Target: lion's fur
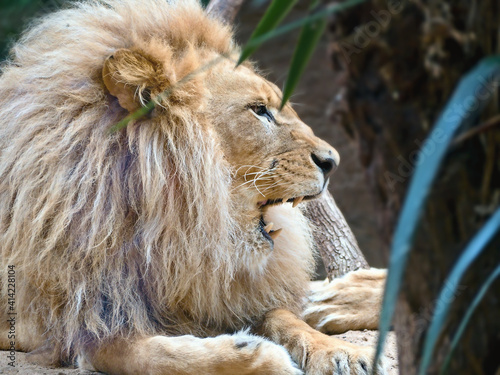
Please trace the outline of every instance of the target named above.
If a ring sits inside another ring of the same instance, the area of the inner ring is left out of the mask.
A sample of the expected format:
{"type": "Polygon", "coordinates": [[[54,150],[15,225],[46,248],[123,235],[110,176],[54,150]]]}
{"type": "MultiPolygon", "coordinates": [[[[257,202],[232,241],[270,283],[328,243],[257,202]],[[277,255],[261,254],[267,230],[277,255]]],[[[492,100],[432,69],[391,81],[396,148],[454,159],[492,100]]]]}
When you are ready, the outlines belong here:
{"type": "MultiPolygon", "coordinates": [[[[31,27],[13,48],[11,60],[4,65],[0,82],[0,244],[2,260],[0,280],[4,280],[8,265],[16,265],[16,305],[19,325],[29,323],[32,339],[22,343],[25,350],[34,350],[48,344],[63,359],[78,352],[86,342],[118,335],[182,334],[191,333],[202,336],[240,329],[274,307],[297,309],[313,264],[307,224],[298,210],[283,206],[274,209],[274,222],[287,221],[284,235],[277,239],[273,255],[256,267],[251,266],[252,245],[246,237],[245,214],[232,183],[233,169],[223,154],[211,120],[203,110],[209,93],[203,83],[203,73],[177,89],[168,105],[168,116],[160,116],[130,124],[125,130],[110,133],[110,127],[127,115],[102,87],[101,70],[105,59],[121,48],[137,48],[171,63],[163,66],[171,85],[218,54],[232,55],[236,52],[229,28],[206,16],[194,0],[165,5],[165,0],[106,0],[86,2],[48,16],[31,27]]],[[[6,299],[6,287],[2,285],[2,300],[6,299]]]]}

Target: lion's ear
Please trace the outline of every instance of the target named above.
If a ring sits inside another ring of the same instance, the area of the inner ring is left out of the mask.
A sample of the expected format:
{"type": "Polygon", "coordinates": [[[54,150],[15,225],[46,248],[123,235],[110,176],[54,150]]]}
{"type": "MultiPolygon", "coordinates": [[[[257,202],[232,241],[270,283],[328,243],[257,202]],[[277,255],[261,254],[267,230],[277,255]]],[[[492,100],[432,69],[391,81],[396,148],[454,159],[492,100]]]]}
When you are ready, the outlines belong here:
{"type": "Polygon", "coordinates": [[[103,81],[110,94],[117,98],[121,107],[128,110],[129,112],[133,112],[149,101],[152,93],[160,93],[168,84],[167,79],[162,64],[154,60],[154,59],[139,52],[126,49],[119,49],[112,56],[108,57],[104,63],[102,74],[103,81]]]}

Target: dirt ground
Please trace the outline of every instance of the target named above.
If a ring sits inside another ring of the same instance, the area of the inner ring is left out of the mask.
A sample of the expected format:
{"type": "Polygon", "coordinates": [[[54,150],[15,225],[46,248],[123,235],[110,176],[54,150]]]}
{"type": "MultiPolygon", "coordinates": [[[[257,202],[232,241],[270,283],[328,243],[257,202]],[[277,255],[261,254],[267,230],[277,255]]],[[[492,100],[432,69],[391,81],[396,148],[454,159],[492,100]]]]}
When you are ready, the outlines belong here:
{"type": "MultiPolygon", "coordinates": [[[[13,368],[7,364],[9,362],[7,358],[8,352],[4,351],[0,351],[0,374],[4,374],[8,375],[12,374],[41,375],[85,375],[100,374],[96,372],[82,371],[72,368],[52,368],[42,367],[32,364],[26,360],[26,353],[16,353],[16,367],[13,368]]],[[[367,346],[375,345],[377,335],[377,331],[350,331],[343,334],[334,336],[347,341],[356,344],[367,346]]],[[[385,348],[385,353],[389,366],[389,370],[388,375],[398,375],[397,364],[397,356],[395,338],[394,334],[391,332],[388,337],[385,348]]]]}

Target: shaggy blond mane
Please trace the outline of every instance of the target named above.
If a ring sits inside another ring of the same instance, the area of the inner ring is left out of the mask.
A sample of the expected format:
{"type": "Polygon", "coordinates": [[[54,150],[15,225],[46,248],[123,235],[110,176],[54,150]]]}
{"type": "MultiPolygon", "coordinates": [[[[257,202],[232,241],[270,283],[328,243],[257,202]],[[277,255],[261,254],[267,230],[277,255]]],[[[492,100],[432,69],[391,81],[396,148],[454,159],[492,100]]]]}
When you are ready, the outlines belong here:
{"type": "Polygon", "coordinates": [[[276,242],[274,256],[260,267],[249,267],[248,255],[253,251],[245,236],[245,223],[232,182],[233,170],[221,151],[212,123],[205,114],[205,100],[211,93],[203,86],[203,73],[177,90],[165,117],[146,119],[131,124],[124,130],[110,134],[110,128],[127,115],[104,89],[101,72],[104,60],[120,48],[137,48],[173,63],[162,67],[177,81],[218,54],[230,55],[236,52],[229,28],[205,16],[195,0],[166,5],[164,0],[109,0],[83,3],[51,15],[32,27],[13,48],[11,60],[3,66],[0,82],[0,246],[2,261],[0,274],[2,281],[8,265],[16,265],[18,321],[31,321],[43,341],[34,341],[28,351],[48,344],[60,359],[67,359],[88,342],[117,335],[180,334],[190,333],[202,336],[241,329],[270,309],[283,306],[296,311],[311,269],[312,257],[309,247],[307,225],[297,209],[281,215],[276,208],[274,221],[286,225],[288,232],[276,242]]]}

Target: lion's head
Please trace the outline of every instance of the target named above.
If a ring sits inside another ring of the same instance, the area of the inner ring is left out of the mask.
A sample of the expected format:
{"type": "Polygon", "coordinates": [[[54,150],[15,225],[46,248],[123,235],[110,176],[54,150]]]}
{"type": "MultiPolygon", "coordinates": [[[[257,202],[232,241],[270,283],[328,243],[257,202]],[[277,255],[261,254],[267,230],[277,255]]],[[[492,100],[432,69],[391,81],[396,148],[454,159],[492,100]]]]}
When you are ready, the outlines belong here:
{"type": "MultiPolygon", "coordinates": [[[[250,63],[235,68],[237,53],[229,28],[206,16],[195,0],[169,4],[162,0],[134,1],[107,1],[86,3],[54,14],[32,28],[14,48],[12,64],[5,66],[0,82],[0,157],[1,252],[3,264],[17,264],[23,285],[18,304],[26,317],[38,316],[40,338],[61,342],[67,350],[93,338],[125,333],[186,332],[202,334],[238,329],[273,307],[297,308],[313,265],[308,226],[296,204],[321,194],[339,161],[338,152],[316,137],[288,104],[280,112],[281,90],[257,74],[250,63]],[[152,100],[157,104],[150,113],[130,122],[125,129],[110,133],[111,127],[152,100]]],[[[42,344],[40,340],[33,340],[32,347],[42,344]]]]}
{"type": "Polygon", "coordinates": [[[257,235],[254,246],[258,248],[273,248],[273,241],[280,233],[280,228],[273,228],[273,224],[265,222],[264,217],[268,207],[289,202],[295,207],[302,201],[316,197],[324,190],[329,178],[339,164],[339,156],[335,149],[314,135],[311,129],[300,120],[296,112],[288,104],[280,111],[282,93],[277,86],[258,75],[250,64],[235,67],[234,60],[222,58],[219,51],[173,51],[170,46],[163,46],[156,41],[151,48],[144,47],[133,50],[125,49],[117,51],[104,64],[103,79],[110,93],[117,98],[122,107],[132,113],[140,108],[146,100],[153,100],[157,105],[150,117],[156,117],[159,123],[173,123],[171,108],[176,105],[185,106],[188,102],[210,129],[211,134],[216,138],[223,156],[232,172],[231,180],[233,200],[239,200],[245,221],[251,221],[257,235]],[[192,84],[189,79],[199,79],[199,87],[186,89],[182,86],[192,84]],[[192,91],[206,93],[196,101],[193,97],[192,91]],[[186,77],[187,72],[193,76],[176,83],[179,78],[186,77]],[[180,55],[179,61],[172,62],[172,55],[180,55]],[[190,66],[191,70],[185,72],[184,65],[190,66]],[[181,72],[175,71],[180,66],[181,72]],[[204,73],[197,71],[207,69],[204,73]]]}

